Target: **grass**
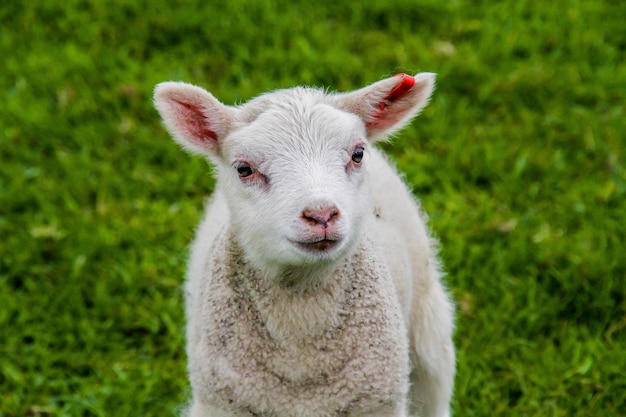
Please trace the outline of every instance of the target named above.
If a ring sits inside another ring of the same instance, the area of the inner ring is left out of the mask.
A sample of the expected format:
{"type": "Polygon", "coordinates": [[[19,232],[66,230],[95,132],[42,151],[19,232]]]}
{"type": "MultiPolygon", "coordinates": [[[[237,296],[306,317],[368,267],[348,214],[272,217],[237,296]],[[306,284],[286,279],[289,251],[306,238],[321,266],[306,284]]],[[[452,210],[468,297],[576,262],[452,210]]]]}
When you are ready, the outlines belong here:
{"type": "Polygon", "coordinates": [[[441,241],[448,283],[458,306],[457,332],[458,362],[454,407],[456,416],[621,416],[626,402],[626,113],[626,3],[606,1],[397,1],[393,2],[299,1],[123,1],[71,0],[60,2],[8,0],[0,5],[0,90],[3,94],[0,109],[0,416],[175,416],[188,396],[183,337],[184,322],[181,290],[188,244],[214,182],[204,161],[186,155],[169,139],[151,105],[151,90],[157,82],[174,79],[203,85],[227,103],[242,101],[269,89],[308,83],[348,91],[397,72],[437,71],[439,88],[427,110],[387,148],[430,214],[432,228],[441,241]]]}

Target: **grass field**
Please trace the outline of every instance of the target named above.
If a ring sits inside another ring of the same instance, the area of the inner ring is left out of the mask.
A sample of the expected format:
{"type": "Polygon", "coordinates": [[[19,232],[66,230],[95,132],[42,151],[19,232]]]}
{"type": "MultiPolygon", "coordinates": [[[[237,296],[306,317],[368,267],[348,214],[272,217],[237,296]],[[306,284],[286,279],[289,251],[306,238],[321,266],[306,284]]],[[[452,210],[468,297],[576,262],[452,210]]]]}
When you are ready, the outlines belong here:
{"type": "Polygon", "coordinates": [[[188,245],[214,182],[204,160],[186,155],[170,140],[150,102],[153,85],[164,80],[182,80],[203,85],[226,103],[240,102],[269,89],[305,84],[348,91],[397,72],[437,71],[438,88],[427,110],[389,145],[385,145],[431,217],[432,228],[441,241],[448,284],[458,306],[457,332],[458,364],[454,404],[455,416],[626,416],[626,1],[372,1],[192,1],[4,0],[0,6],[0,394],[0,416],[175,416],[188,397],[181,290],[188,245]]]}

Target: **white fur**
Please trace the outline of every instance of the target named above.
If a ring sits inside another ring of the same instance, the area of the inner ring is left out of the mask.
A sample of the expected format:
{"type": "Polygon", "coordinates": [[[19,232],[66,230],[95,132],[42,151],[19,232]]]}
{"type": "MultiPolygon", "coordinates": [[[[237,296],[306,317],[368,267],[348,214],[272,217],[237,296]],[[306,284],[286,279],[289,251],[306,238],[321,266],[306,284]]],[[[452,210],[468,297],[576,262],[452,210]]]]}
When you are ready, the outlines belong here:
{"type": "Polygon", "coordinates": [[[186,285],[187,347],[193,398],[189,411],[190,417],[277,417],[386,416],[403,417],[412,414],[428,417],[448,416],[455,369],[454,349],[451,338],[453,329],[453,307],[442,284],[436,246],[427,229],[425,216],[388,160],[373,146],[373,142],[400,129],[426,105],[434,87],[434,74],[424,73],[414,76],[415,84],[407,93],[389,103],[388,95],[401,79],[392,77],[353,92],[332,95],[316,89],[296,88],[268,93],[240,106],[225,106],[203,89],[183,83],[162,83],[155,89],[155,104],[173,137],[187,149],[207,155],[216,167],[218,182],[192,248],[186,285]],[[236,169],[245,166],[253,167],[255,174],[242,178],[236,169]],[[323,225],[308,214],[323,216],[336,213],[323,225]],[[365,149],[361,163],[351,160],[360,147],[365,149]],[[335,242],[319,246],[311,243],[325,237],[335,242]]]}

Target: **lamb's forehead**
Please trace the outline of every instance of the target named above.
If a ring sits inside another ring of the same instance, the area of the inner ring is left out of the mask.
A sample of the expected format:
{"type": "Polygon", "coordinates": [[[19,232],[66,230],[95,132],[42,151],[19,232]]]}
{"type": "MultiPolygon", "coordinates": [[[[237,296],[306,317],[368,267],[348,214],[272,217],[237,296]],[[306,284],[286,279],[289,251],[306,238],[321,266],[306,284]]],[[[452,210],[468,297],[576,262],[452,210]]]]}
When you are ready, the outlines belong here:
{"type": "Polygon", "coordinates": [[[290,111],[290,109],[303,109],[310,108],[318,104],[328,102],[328,96],[324,90],[316,88],[300,87],[293,87],[293,88],[270,91],[252,99],[240,106],[240,118],[242,122],[250,123],[260,115],[268,111],[290,111]]]}
{"type": "Polygon", "coordinates": [[[364,126],[359,117],[334,106],[330,95],[323,90],[314,88],[296,87],[291,89],[278,90],[266,93],[246,103],[239,108],[239,116],[236,124],[239,129],[258,129],[268,133],[292,135],[300,136],[302,140],[311,139],[323,139],[327,137],[336,137],[340,140],[344,139],[343,136],[364,135],[364,126]]]}

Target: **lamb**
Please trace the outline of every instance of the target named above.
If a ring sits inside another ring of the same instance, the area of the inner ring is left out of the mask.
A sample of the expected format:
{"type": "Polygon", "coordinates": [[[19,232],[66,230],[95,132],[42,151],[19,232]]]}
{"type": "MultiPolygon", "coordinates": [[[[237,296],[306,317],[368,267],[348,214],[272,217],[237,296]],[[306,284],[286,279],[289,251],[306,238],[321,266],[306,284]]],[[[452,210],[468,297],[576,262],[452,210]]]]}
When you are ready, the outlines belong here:
{"type": "Polygon", "coordinates": [[[330,93],[319,89],[299,87],[269,92],[239,106],[224,105],[203,88],[180,82],[163,82],[156,87],[153,101],[172,137],[189,151],[207,156],[216,169],[217,184],[192,246],[185,287],[188,369],[193,395],[187,414],[191,417],[360,417],[449,416],[455,369],[452,303],[442,283],[436,243],[427,229],[425,215],[390,162],[373,144],[404,127],[427,104],[434,87],[435,74],[421,73],[414,76],[400,74],[348,93],[330,93]]]}

